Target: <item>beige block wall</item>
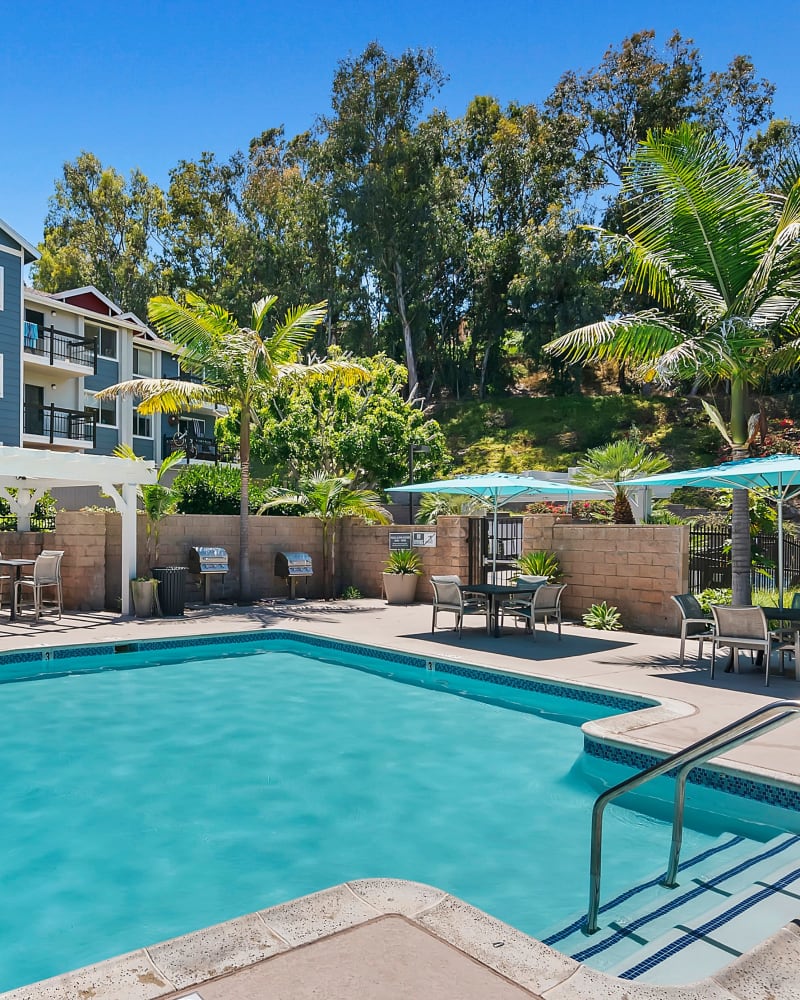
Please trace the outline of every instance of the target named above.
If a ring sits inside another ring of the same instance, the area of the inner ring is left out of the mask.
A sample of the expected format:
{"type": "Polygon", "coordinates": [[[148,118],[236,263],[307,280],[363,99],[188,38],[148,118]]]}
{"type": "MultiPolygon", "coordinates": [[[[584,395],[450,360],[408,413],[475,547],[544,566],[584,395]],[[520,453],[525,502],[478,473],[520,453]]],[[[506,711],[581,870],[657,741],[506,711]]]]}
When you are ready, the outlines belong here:
{"type": "Polygon", "coordinates": [[[654,633],[675,634],[679,629],[680,616],[670,596],[688,592],[689,528],[685,526],[625,525],[590,525],[574,523],[557,523],[557,519],[546,515],[525,516],[523,530],[523,552],[545,549],[558,554],[567,587],[562,603],[566,615],[578,618],[592,604],[605,601],[618,607],[625,627],[654,633]]]}
{"type": "MultiPolygon", "coordinates": [[[[563,605],[568,616],[579,618],[589,605],[605,600],[619,608],[625,627],[651,632],[676,633],[680,618],[669,596],[688,591],[689,528],[682,526],[608,526],[577,524],[546,515],[526,516],[523,525],[523,553],[542,548],[558,553],[568,586],[563,605]]],[[[65,608],[79,610],[119,609],[121,566],[121,518],[115,514],[60,511],[54,533],[1,533],[0,544],[5,557],[34,559],[43,548],[65,550],[62,570],[65,608]]],[[[308,582],[308,597],[322,594],[322,534],[320,522],[313,518],[251,517],[249,523],[253,597],[257,598],[284,597],[289,592],[284,582],[274,576],[274,559],[278,551],[303,551],[311,553],[315,572],[308,582]]],[[[186,565],[190,548],[197,545],[221,545],[229,552],[230,568],[224,586],[218,577],[213,580],[212,599],[237,596],[239,585],[239,516],[175,515],[161,522],[159,564],[186,565]]],[[[372,526],[345,518],[339,525],[337,543],[337,591],[354,585],[367,597],[381,597],[383,567],[389,553],[388,534],[393,531],[410,531],[413,525],[372,526]]],[[[417,586],[417,601],[430,602],[432,594],[428,578],[433,574],[458,574],[464,581],[469,578],[468,517],[442,517],[436,526],[437,547],[418,550],[425,570],[417,586]]],[[[147,572],[145,517],[138,517],[138,574],[147,572]]],[[[188,600],[199,598],[199,579],[189,577],[188,600]]],[[[300,597],[306,594],[304,581],[297,586],[300,597]]]]}
{"type": "MultiPolygon", "coordinates": [[[[255,598],[283,597],[288,595],[288,588],[283,580],[274,576],[275,555],[281,551],[302,551],[311,554],[315,574],[308,580],[308,597],[316,597],[322,594],[322,543],[320,522],[312,518],[250,516],[249,521],[249,543],[252,593],[255,598]]],[[[153,559],[153,565],[187,565],[190,549],[197,546],[215,545],[225,548],[229,558],[229,571],[224,580],[216,575],[212,577],[211,600],[236,597],[239,589],[239,515],[210,516],[206,515],[171,515],[162,521],[160,527],[158,560],[153,559]]],[[[106,606],[112,609],[119,606],[121,570],[121,518],[113,514],[106,514],[107,525],[106,566],[106,606]]],[[[146,575],[148,571],[146,548],[146,518],[141,514],[137,519],[137,575],[146,575]]],[[[187,600],[195,600],[202,597],[199,577],[189,575],[187,583],[187,600]]],[[[306,584],[304,580],[297,585],[297,596],[306,596],[306,584]]]]}
{"type": "Polygon", "coordinates": [[[105,535],[106,515],[64,511],[58,513],[55,533],[25,532],[3,532],[0,537],[3,555],[8,558],[35,558],[44,549],[64,551],[61,568],[64,603],[65,608],[83,611],[100,610],[106,606],[105,535]]]}
{"type": "MultiPolygon", "coordinates": [[[[344,519],[341,523],[339,538],[339,583],[341,591],[349,586],[357,587],[364,597],[381,597],[383,590],[382,579],[383,567],[389,555],[389,533],[418,530],[420,525],[368,525],[352,519],[344,519]]],[[[416,550],[422,559],[424,571],[418,582],[416,600],[428,602],[433,598],[429,581],[431,575],[455,574],[467,581],[469,572],[468,534],[470,518],[458,516],[440,517],[436,526],[437,544],[435,548],[420,548],[416,550]]]]}

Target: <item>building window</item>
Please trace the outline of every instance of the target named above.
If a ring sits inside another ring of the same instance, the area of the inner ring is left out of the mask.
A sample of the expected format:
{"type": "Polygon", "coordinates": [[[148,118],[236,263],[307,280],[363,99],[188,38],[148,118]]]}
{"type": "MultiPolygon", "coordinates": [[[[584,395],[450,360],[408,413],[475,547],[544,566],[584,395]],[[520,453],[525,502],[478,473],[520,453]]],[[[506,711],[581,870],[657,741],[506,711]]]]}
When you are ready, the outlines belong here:
{"type": "Polygon", "coordinates": [[[139,409],[134,409],[133,414],[133,436],[152,439],[153,435],[152,430],[152,416],[140,414],[139,409]]]}
{"type": "Polygon", "coordinates": [[[84,408],[86,413],[93,416],[97,425],[113,428],[117,427],[117,400],[98,400],[94,393],[86,391],[85,396],[85,404],[84,408]]]}
{"type": "Polygon", "coordinates": [[[117,330],[106,328],[92,324],[86,323],[84,326],[84,335],[86,339],[94,339],[97,344],[98,355],[103,358],[113,360],[117,360],[117,330]]]}
{"type": "Polygon", "coordinates": [[[133,348],[133,372],[135,376],[150,378],[154,377],[154,352],[136,347],[133,348]]]}

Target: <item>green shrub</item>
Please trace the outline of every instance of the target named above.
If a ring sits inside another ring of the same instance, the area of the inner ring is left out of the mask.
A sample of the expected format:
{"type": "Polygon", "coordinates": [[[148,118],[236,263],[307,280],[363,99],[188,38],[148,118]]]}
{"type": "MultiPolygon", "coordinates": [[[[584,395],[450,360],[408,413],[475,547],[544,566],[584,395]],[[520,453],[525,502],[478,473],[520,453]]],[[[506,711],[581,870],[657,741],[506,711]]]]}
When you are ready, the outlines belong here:
{"type": "Polygon", "coordinates": [[[732,591],[728,588],[706,588],[696,597],[702,608],[706,613],[710,613],[710,609],[712,605],[730,605],[732,601],[732,591]]]}
{"type": "MultiPolygon", "coordinates": [[[[238,514],[240,510],[241,484],[241,473],[239,469],[226,466],[214,466],[197,464],[188,466],[179,473],[175,480],[172,488],[175,499],[177,512],[183,514],[238,514]]],[[[249,492],[249,510],[251,514],[256,514],[265,500],[265,487],[257,480],[251,480],[249,492]]],[[[274,510],[270,513],[279,513],[283,511],[274,510]]]]}
{"type": "Polygon", "coordinates": [[[516,567],[522,575],[546,576],[549,583],[554,583],[559,581],[563,574],[556,554],[545,550],[540,550],[525,554],[517,560],[516,567]]]}
{"type": "Polygon", "coordinates": [[[608,606],[605,601],[600,604],[592,605],[583,616],[583,624],[589,628],[603,630],[618,630],[622,629],[621,617],[616,606],[608,606]]]}
{"type": "Polygon", "coordinates": [[[347,600],[356,600],[361,599],[363,595],[357,587],[353,586],[348,586],[343,592],[342,599],[347,600]]]}

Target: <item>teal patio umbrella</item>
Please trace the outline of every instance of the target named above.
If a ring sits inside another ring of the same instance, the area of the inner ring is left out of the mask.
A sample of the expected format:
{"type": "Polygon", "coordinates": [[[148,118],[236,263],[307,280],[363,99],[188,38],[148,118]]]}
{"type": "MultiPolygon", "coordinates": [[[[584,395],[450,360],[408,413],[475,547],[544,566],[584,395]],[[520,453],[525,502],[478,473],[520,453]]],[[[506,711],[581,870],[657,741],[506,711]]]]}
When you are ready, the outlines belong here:
{"type": "MultiPolygon", "coordinates": [[[[388,489],[386,493],[446,493],[469,496],[481,501],[493,514],[494,538],[497,539],[497,520],[499,508],[508,503],[518,501],[533,500],[542,495],[570,500],[574,498],[587,499],[609,497],[609,491],[574,485],[567,482],[556,482],[531,476],[500,473],[480,474],[424,483],[415,483],[388,489]]],[[[492,572],[496,573],[496,558],[497,546],[493,545],[492,572]]]]}
{"type": "Polygon", "coordinates": [[[784,539],[783,512],[783,502],[800,494],[800,456],[779,454],[761,458],[750,458],[682,472],[674,472],[620,482],[619,486],[675,486],[692,486],[702,488],[750,490],[777,504],[778,550],[778,582],[779,606],[783,607],[784,579],[784,562],[783,543],[784,539]]]}

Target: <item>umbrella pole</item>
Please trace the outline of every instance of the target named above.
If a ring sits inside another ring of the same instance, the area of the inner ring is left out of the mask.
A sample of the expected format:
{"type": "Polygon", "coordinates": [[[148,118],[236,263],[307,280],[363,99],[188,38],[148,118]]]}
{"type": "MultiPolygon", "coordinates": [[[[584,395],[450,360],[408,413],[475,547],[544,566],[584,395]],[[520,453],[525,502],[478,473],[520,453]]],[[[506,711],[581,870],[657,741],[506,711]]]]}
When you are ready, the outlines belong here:
{"type": "Polygon", "coordinates": [[[784,601],[784,542],[783,511],[783,491],[780,476],[779,477],[779,484],[777,513],[778,519],[777,523],[778,535],[778,556],[777,560],[778,570],[778,593],[779,599],[778,603],[779,607],[783,607],[784,601]]]}
{"type": "Polygon", "coordinates": [[[493,544],[492,567],[493,583],[496,583],[496,569],[498,538],[498,499],[496,496],[494,505],[493,522],[493,544]]]}

